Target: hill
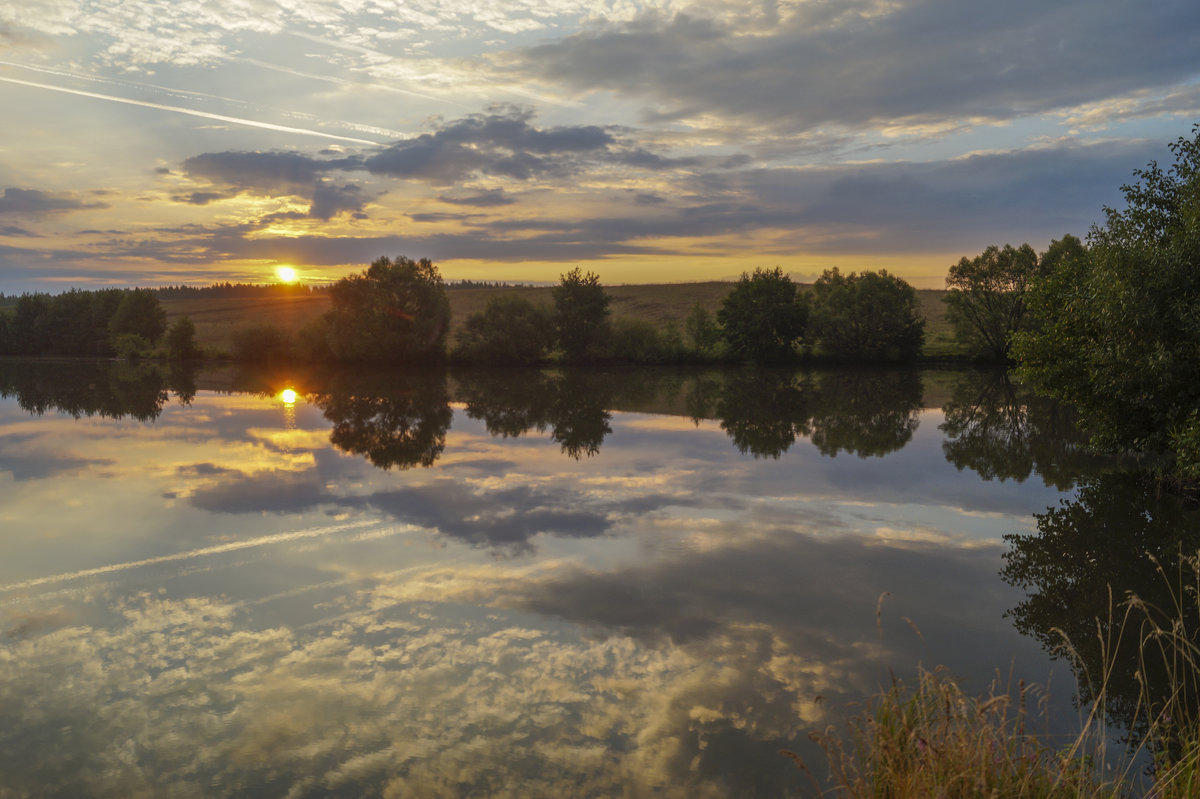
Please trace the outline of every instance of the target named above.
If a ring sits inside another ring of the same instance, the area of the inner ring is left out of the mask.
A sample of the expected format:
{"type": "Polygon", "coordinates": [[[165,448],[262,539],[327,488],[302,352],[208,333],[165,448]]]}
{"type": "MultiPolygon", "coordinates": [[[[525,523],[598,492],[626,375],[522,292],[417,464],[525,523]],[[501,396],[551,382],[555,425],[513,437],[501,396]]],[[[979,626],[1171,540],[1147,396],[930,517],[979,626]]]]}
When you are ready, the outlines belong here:
{"type": "MultiPolygon", "coordinates": [[[[329,297],[324,292],[254,296],[212,296],[164,297],[161,301],[170,322],[186,314],[195,324],[199,343],[204,347],[228,351],[232,332],[245,325],[266,323],[294,332],[329,309],[329,297]]],[[[615,318],[641,318],[662,326],[672,321],[680,326],[697,303],[714,314],[733,285],[730,281],[705,283],[622,285],[604,287],[612,299],[611,309],[615,318]]],[[[488,287],[450,288],[447,293],[451,307],[451,335],[471,313],[483,310],[490,298],[501,294],[514,293],[536,303],[552,304],[552,286],[488,287]]],[[[927,321],[925,354],[930,357],[954,356],[958,351],[945,316],[942,290],[917,290],[918,297],[927,321]]]]}

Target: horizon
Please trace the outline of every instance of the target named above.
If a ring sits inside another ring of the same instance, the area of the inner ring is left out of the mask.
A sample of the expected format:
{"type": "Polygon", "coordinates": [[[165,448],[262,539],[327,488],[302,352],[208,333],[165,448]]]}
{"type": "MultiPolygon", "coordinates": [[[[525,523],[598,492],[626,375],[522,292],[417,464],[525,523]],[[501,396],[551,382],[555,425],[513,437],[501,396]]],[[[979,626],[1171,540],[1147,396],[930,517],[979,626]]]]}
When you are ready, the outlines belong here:
{"type": "Polygon", "coordinates": [[[210,3],[200,9],[115,0],[74,8],[33,0],[0,12],[0,99],[8,110],[0,124],[0,290],[6,294],[129,285],[268,283],[281,267],[306,284],[333,282],[383,256],[429,257],[449,280],[552,284],[575,265],[598,274],[606,286],[736,281],[741,273],[778,266],[804,284],[835,266],[845,272],[887,269],[919,288],[942,288],[949,267],[994,245],[1030,243],[1039,252],[1065,233],[1083,237],[1147,163],[1170,161],[1169,145],[1200,121],[1200,8],[1191,3],[1061,2],[969,10],[950,0],[753,5],[724,0],[562,1],[535,9],[512,0],[464,10],[429,1],[210,3]]]}

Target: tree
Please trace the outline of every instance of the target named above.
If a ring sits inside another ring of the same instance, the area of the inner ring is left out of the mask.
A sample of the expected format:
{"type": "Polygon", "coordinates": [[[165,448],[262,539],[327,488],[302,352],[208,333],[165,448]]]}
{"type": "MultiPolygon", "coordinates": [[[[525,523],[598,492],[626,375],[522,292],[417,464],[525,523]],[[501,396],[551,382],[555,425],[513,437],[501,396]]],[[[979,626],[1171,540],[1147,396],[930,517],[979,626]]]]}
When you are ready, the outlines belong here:
{"type": "Polygon", "coordinates": [[[1134,173],[1139,182],[1121,187],[1127,205],[1122,211],[1105,207],[1106,223],[1089,231],[1087,253],[1066,253],[1032,287],[1029,304],[1037,325],[1014,337],[1014,353],[1021,365],[1021,374],[1041,392],[1074,405],[1093,446],[1111,452],[1169,452],[1175,456],[1178,476],[1200,480],[1200,311],[1200,124],[1191,139],[1181,138],[1171,145],[1176,163],[1165,173],[1155,162],[1134,173]]]}
{"type": "Polygon", "coordinates": [[[1039,261],[1035,252],[1027,243],[1015,248],[1007,244],[1002,248],[992,245],[973,259],[963,258],[950,268],[946,281],[948,292],[944,298],[947,308],[947,317],[960,341],[964,342],[976,357],[1004,362],[1008,358],[1012,334],[1021,328],[1025,316],[1027,287],[1038,271],[1039,261]]]}
{"type": "Polygon", "coordinates": [[[886,271],[843,274],[836,267],[824,272],[814,285],[811,329],[823,355],[842,360],[867,361],[910,361],[919,354],[924,342],[924,320],[920,313],[915,291],[908,283],[886,271]]]}
{"type": "Polygon", "coordinates": [[[362,274],[345,277],[330,288],[332,308],[327,315],[330,353],[337,359],[352,361],[378,361],[406,363],[434,360],[444,355],[450,312],[443,282],[437,267],[427,258],[415,261],[403,255],[392,259],[382,257],[376,260],[362,274]]]}
{"type": "Polygon", "coordinates": [[[156,293],[150,289],[133,289],[125,292],[109,322],[109,332],[115,342],[124,336],[137,336],[154,346],[167,330],[167,318],[156,293]]]}
{"type": "Polygon", "coordinates": [[[780,363],[792,360],[796,357],[796,345],[805,333],[809,316],[807,299],[802,295],[798,295],[797,287],[780,268],[769,269],[757,268],[752,275],[745,272],[723,301],[716,316],[732,357],[737,359],[762,363],[780,363]]]}
{"type": "Polygon", "coordinates": [[[182,316],[167,330],[166,341],[168,356],[171,360],[192,360],[200,357],[201,353],[195,339],[195,326],[188,316],[182,316]]]}
{"type": "Polygon", "coordinates": [[[721,340],[721,330],[712,315],[703,305],[696,303],[686,319],[684,325],[687,341],[696,355],[703,357],[714,352],[721,340]]]}
{"type": "Polygon", "coordinates": [[[540,361],[555,341],[553,320],[548,310],[514,294],[503,294],[489,299],[484,311],[471,314],[456,333],[454,353],[457,358],[474,363],[497,365],[531,365],[540,361]]]}
{"type": "Polygon", "coordinates": [[[599,276],[591,272],[585,274],[577,267],[560,277],[560,284],[552,290],[555,309],[555,324],[558,342],[569,361],[586,360],[609,333],[610,315],[609,305],[611,300],[599,282],[599,276]]]}

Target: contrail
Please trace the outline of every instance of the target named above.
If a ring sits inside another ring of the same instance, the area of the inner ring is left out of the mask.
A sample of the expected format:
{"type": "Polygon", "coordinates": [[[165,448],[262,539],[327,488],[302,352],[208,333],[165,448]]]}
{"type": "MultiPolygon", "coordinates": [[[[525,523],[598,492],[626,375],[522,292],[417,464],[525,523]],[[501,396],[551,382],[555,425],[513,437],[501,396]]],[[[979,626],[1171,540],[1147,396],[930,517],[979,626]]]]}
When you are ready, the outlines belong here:
{"type": "Polygon", "coordinates": [[[242,118],[234,117],[180,107],[96,93],[5,77],[0,77],[0,81],[97,99],[183,114],[208,119],[281,132],[298,134],[380,147],[380,142],[326,133],[309,129],[291,127],[242,118]]]}
{"type": "Polygon", "coordinates": [[[43,585],[161,564],[186,560],[293,541],[321,537],[349,530],[372,526],[378,522],[363,521],[270,535],[252,539],[190,550],[183,552],[53,575],[36,578],[0,587],[0,592],[22,590],[43,585]]]}

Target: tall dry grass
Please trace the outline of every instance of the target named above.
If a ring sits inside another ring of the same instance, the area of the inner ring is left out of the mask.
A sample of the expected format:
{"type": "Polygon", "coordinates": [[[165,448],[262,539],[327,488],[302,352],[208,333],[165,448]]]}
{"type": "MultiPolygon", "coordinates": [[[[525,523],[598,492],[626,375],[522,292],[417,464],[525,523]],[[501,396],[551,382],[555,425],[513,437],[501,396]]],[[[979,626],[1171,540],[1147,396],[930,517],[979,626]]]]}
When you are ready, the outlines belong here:
{"type": "Polygon", "coordinates": [[[1096,633],[1105,656],[1098,673],[1092,673],[1064,634],[1065,651],[1073,654],[1076,680],[1089,682],[1094,701],[1082,709],[1076,733],[1064,739],[1051,733],[1046,693],[1039,687],[996,679],[982,696],[969,696],[946,669],[920,669],[911,684],[895,678],[849,721],[812,735],[827,759],[819,775],[792,752],[782,752],[801,767],[818,795],[850,799],[1108,799],[1142,796],[1148,799],[1200,799],[1200,593],[1200,555],[1180,556],[1178,569],[1170,570],[1157,563],[1159,576],[1169,586],[1167,607],[1153,606],[1132,593],[1118,602],[1110,595],[1108,618],[1096,619],[1096,633]],[[1123,732],[1112,728],[1106,715],[1107,684],[1118,656],[1126,656],[1132,642],[1141,692],[1122,752],[1114,757],[1110,744],[1123,732]]]}

